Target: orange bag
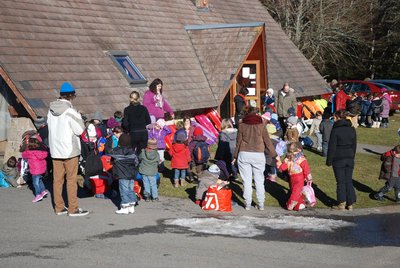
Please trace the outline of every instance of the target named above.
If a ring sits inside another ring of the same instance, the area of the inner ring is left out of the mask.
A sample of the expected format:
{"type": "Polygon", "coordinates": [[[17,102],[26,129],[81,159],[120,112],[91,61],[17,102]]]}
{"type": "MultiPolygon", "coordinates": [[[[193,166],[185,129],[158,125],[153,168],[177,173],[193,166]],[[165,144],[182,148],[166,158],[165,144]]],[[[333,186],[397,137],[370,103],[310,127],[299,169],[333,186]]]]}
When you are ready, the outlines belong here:
{"type": "Polygon", "coordinates": [[[208,187],[204,201],[201,203],[203,204],[202,209],[205,210],[212,210],[224,212],[231,212],[232,210],[231,197],[232,199],[232,193],[231,189],[225,188],[219,188],[219,186],[215,185],[208,187]]]}
{"type": "Polygon", "coordinates": [[[142,199],[141,190],[142,189],[141,186],[137,180],[134,181],[134,185],[133,189],[137,196],[139,200],[142,199]]]}
{"type": "Polygon", "coordinates": [[[103,171],[109,172],[110,170],[111,172],[112,167],[111,160],[111,156],[106,155],[103,155],[102,157],[101,155],[101,159],[103,167],[103,171]]]}

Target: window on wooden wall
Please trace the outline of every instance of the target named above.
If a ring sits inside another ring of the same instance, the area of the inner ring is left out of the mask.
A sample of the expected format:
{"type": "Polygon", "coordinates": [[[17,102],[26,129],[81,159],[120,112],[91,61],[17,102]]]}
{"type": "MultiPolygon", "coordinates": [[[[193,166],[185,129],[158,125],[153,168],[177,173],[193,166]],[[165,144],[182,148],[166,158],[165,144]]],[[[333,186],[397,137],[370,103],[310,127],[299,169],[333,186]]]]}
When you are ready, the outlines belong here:
{"type": "Polygon", "coordinates": [[[196,5],[197,9],[202,10],[208,10],[209,8],[209,4],[210,0],[192,0],[192,2],[196,5]]]}
{"type": "Polygon", "coordinates": [[[132,60],[129,55],[126,51],[109,51],[111,58],[116,65],[119,70],[128,81],[131,84],[146,84],[148,80],[146,80],[132,60]]]}

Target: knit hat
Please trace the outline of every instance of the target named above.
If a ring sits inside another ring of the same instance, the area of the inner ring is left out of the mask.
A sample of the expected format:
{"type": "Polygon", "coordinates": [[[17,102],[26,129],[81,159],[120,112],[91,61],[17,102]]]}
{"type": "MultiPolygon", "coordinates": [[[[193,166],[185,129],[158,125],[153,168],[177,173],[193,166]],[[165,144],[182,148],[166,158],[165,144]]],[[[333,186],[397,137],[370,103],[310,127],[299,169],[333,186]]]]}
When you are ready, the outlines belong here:
{"type": "Polygon", "coordinates": [[[274,94],[274,90],[272,88],[268,88],[267,91],[268,92],[272,94],[273,95],[274,94]]]}
{"type": "Polygon", "coordinates": [[[295,116],[291,116],[287,119],[287,123],[292,125],[296,125],[298,120],[297,119],[295,116]]]}
{"type": "Polygon", "coordinates": [[[40,128],[42,126],[46,124],[46,119],[45,117],[37,116],[38,117],[34,120],[34,124],[36,128],[40,128]]]}
{"type": "Polygon", "coordinates": [[[211,173],[219,176],[221,170],[220,169],[216,164],[212,164],[214,165],[211,165],[208,169],[209,172],[211,173]]]}
{"type": "Polygon", "coordinates": [[[228,180],[230,176],[228,171],[226,165],[225,161],[221,160],[218,160],[216,163],[216,164],[220,170],[220,178],[226,180],[228,180]]]}
{"type": "Polygon", "coordinates": [[[125,133],[121,135],[118,141],[118,145],[121,147],[130,147],[131,145],[131,139],[129,134],[125,133]]]}
{"type": "Polygon", "coordinates": [[[103,116],[101,112],[100,111],[96,111],[93,116],[92,119],[94,120],[103,121],[103,116]]]}
{"type": "Polygon", "coordinates": [[[148,148],[153,149],[157,149],[157,140],[155,139],[149,139],[147,145],[148,148]]]}
{"type": "Polygon", "coordinates": [[[186,141],[187,137],[186,139],[186,135],[185,131],[180,131],[177,133],[176,140],[176,141],[181,142],[182,142],[186,141]]]}
{"type": "Polygon", "coordinates": [[[194,131],[193,132],[193,136],[199,136],[204,134],[202,129],[199,127],[195,127],[194,131]]]}
{"type": "Polygon", "coordinates": [[[270,112],[267,112],[263,114],[262,117],[267,120],[269,120],[267,121],[271,120],[271,116],[270,112]]]}
{"type": "Polygon", "coordinates": [[[110,117],[107,121],[107,127],[112,129],[118,126],[121,126],[121,123],[117,121],[114,117],[110,117]]]}
{"type": "Polygon", "coordinates": [[[267,130],[268,134],[269,134],[271,135],[276,133],[277,131],[276,127],[275,125],[270,123],[271,124],[267,124],[267,128],[266,126],[267,130]]]}
{"type": "Polygon", "coordinates": [[[276,113],[272,113],[274,114],[271,114],[271,119],[278,120],[278,115],[276,113]]]}
{"type": "Polygon", "coordinates": [[[296,114],[296,112],[294,108],[292,107],[291,106],[288,110],[289,117],[290,116],[295,116],[296,114]]]}
{"type": "Polygon", "coordinates": [[[161,118],[157,120],[156,123],[156,124],[162,128],[164,128],[164,127],[166,124],[165,120],[161,118]]]}
{"type": "Polygon", "coordinates": [[[71,95],[75,94],[75,89],[70,83],[66,82],[65,82],[61,85],[60,90],[60,96],[71,95]]]}
{"type": "Polygon", "coordinates": [[[95,126],[93,124],[89,124],[87,128],[87,133],[89,137],[96,137],[97,135],[95,126]]]}

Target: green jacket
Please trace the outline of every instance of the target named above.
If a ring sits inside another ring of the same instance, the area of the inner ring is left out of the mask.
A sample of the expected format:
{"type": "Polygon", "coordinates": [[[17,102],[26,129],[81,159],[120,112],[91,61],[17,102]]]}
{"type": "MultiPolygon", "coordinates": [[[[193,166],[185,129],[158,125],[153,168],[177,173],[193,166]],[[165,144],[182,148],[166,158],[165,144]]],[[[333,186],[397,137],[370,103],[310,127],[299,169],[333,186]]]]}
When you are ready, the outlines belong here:
{"type": "Polygon", "coordinates": [[[289,92],[284,96],[282,94],[280,90],[277,95],[276,103],[276,107],[277,113],[279,117],[289,117],[288,110],[289,108],[293,107],[295,110],[296,112],[297,104],[297,103],[295,95],[293,93],[289,92]]]}
{"type": "Polygon", "coordinates": [[[160,157],[157,150],[153,149],[142,149],[142,151],[140,155],[139,156],[140,161],[141,161],[139,165],[139,173],[143,175],[151,176],[155,176],[158,172],[158,165],[160,161],[160,157]]]}

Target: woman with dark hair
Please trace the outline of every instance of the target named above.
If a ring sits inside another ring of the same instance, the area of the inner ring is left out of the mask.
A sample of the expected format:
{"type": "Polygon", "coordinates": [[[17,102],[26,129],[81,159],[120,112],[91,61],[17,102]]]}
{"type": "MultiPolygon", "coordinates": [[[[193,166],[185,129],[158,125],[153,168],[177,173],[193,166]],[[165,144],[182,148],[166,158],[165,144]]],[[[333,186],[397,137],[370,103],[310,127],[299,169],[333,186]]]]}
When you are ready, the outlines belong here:
{"type": "Polygon", "coordinates": [[[124,109],[124,116],[122,124],[123,128],[130,133],[131,140],[131,144],[132,148],[136,150],[136,153],[139,154],[142,149],[146,148],[148,139],[148,132],[146,128],[151,122],[150,116],[148,111],[146,107],[140,104],[140,94],[136,91],[132,91],[130,95],[130,105],[124,109]]]}
{"type": "Polygon", "coordinates": [[[356,195],[353,184],[353,176],[354,162],[357,144],[356,132],[351,122],[347,117],[347,113],[344,109],[334,112],[334,122],[329,141],[328,148],[328,153],[326,163],[327,167],[333,165],[333,169],[337,184],[337,199],[338,205],[333,207],[334,209],[343,210],[347,207],[348,211],[353,209],[353,205],[356,201],[356,195]]]}
{"type": "Polygon", "coordinates": [[[239,91],[238,96],[237,94],[234,98],[235,110],[234,120],[235,118],[235,127],[238,128],[239,124],[239,122],[243,108],[248,105],[248,103],[246,99],[246,96],[249,92],[247,88],[246,87],[242,87],[239,91]]]}
{"type": "Polygon", "coordinates": [[[262,119],[258,114],[258,108],[247,106],[243,108],[243,117],[242,121],[239,125],[236,146],[234,153],[233,165],[237,159],[240,174],[243,181],[244,189],[243,194],[245,202],[245,209],[250,210],[252,202],[252,188],[253,174],[255,184],[259,210],[264,210],[265,193],[264,180],[264,174],[266,159],[264,152],[273,158],[277,157],[277,154],[268,133],[265,125],[262,119]]]}
{"type": "Polygon", "coordinates": [[[164,98],[162,94],[162,91],[163,83],[161,79],[157,78],[151,83],[148,90],[144,93],[143,100],[143,104],[147,109],[150,115],[153,116],[156,122],[159,118],[164,119],[164,117],[165,113],[169,113],[174,118],[174,114],[172,109],[168,103],[164,98]]]}

